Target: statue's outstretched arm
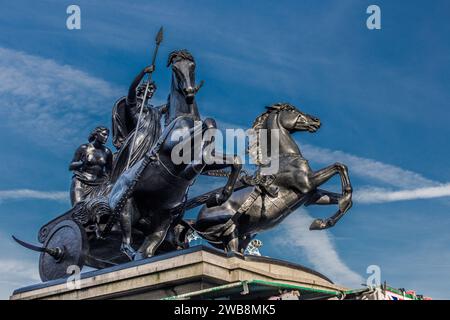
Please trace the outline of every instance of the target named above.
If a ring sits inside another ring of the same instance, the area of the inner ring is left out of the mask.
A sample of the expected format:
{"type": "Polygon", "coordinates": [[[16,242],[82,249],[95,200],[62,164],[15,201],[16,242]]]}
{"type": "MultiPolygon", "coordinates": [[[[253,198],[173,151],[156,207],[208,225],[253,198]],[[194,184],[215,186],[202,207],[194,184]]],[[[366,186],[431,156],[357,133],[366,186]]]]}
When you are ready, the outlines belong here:
{"type": "Polygon", "coordinates": [[[153,66],[148,66],[146,67],[138,74],[130,85],[127,97],[127,105],[131,106],[135,106],[136,104],[136,90],[139,84],[142,80],[144,76],[146,73],[150,73],[154,71],[154,66],[152,65],[153,66]]]}
{"type": "Polygon", "coordinates": [[[71,171],[80,169],[84,164],[85,151],[86,147],[85,145],[82,145],[76,150],[73,158],[69,166],[69,170],[71,171]]]}

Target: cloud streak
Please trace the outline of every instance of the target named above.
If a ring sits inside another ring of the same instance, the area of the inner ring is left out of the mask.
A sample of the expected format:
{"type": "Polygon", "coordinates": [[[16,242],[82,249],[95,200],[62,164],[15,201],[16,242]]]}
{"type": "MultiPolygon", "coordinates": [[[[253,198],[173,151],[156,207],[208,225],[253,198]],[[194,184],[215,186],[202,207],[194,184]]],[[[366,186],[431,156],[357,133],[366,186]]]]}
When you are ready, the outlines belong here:
{"type": "MultiPolygon", "coordinates": [[[[435,187],[427,187],[414,189],[395,191],[382,188],[371,187],[367,187],[356,191],[353,196],[354,202],[365,204],[371,204],[412,200],[427,199],[446,197],[450,197],[450,183],[435,187]]],[[[11,200],[18,199],[22,200],[29,199],[60,201],[64,202],[68,200],[68,192],[64,191],[49,191],[49,192],[26,189],[18,189],[16,190],[0,190],[0,200],[11,200]]]]}
{"type": "Polygon", "coordinates": [[[366,188],[358,191],[354,194],[354,198],[355,202],[364,203],[366,204],[392,202],[412,200],[437,198],[450,196],[450,184],[440,185],[442,186],[432,187],[427,187],[408,190],[394,191],[381,188],[366,188]]]}
{"type": "Polygon", "coordinates": [[[328,231],[313,232],[309,230],[309,226],[314,220],[305,209],[299,209],[290,215],[281,225],[282,237],[275,238],[275,244],[289,249],[290,254],[294,256],[298,255],[297,250],[301,250],[315,269],[320,272],[343,285],[351,287],[360,287],[364,280],[360,275],[349,268],[340,258],[334,246],[330,232],[328,231]]]}
{"type": "Polygon", "coordinates": [[[68,191],[39,191],[27,189],[18,189],[16,190],[0,190],[0,201],[3,200],[22,199],[20,200],[27,199],[54,200],[57,201],[68,201],[68,191]]]}
{"type": "Polygon", "coordinates": [[[420,187],[426,187],[437,186],[441,183],[429,179],[418,173],[372,159],[361,157],[343,152],[318,147],[307,144],[302,144],[302,150],[306,158],[318,163],[329,165],[336,162],[341,162],[345,164],[349,167],[350,175],[354,174],[364,178],[401,188],[410,188],[415,186],[420,187]]]}
{"type": "MultiPolygon", "coordinates": [[[[406,190],[392,190],[384,188],[368,187],[361,189],[355,191],[354,198],[355,202],[364,203],[364,204],[437,198],[450,196],[450,184],[443,184],[439,182],[431,180],[418,173],[372,159],[365,158],[339,151],[314,146],[307,144],[303,144],[302,149],[307,158],[321,164],[327,165],[337,162],[345,163],[350,169],[350,174],[358,176],[365,179],[401,188],[406,190]],[[411,186],[417,186],[419,187],[411,190],[411,186]]],[[[23,199],[36,199],[60,201],[65,201],[69,198],[66,191],[51,191],[47,192],[35,190],[23,189],[16,190],[0,190],[0,200],[23,199]]],[[[234,126],[228,123],[222,123],[221,128],[232,128],[230,127],[243,128],[240,126],[234,126]]]]}

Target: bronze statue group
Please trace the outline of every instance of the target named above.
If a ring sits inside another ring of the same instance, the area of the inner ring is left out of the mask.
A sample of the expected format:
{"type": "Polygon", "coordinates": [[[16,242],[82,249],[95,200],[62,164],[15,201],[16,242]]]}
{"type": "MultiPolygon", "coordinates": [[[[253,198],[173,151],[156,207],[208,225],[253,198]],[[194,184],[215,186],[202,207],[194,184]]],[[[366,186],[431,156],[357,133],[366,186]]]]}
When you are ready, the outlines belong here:
{"type": "MultiPolygon", "coordinates": [[[[64,270],[56,262],[66,258],[71,263],[100,268],[149,257],[169,251],[187,248],[189,235],[195,232],[213,246],[222,250],[243,253],[256,234],[272,228],[302,205],[337,205],[336,213],[326,219],[316,219],[310,227],[312,231],[332,227],[352,206],[352,189],[346,165],[336,163],[317,171],[312,170],[292,137],[295,132],[316,132],[321,126],[320,119],[302,112],[289,103],[275,103],[268,107],[254,122],[252,126],[256,133],[277,130],[279,141],[278,153],[267,150],[269,161],[257,161],[257,169],[251,174],[243,173],[241,160],[237,155],[223,154],[215,150],[214,138],[203,133],[218,127],[213,118],[202,119],[195,98],[201,86],[196,84],[195,75],[196,61],[188,50],[177,50],[169,54],[167,65],[172,71],[171,86],[167,104],[155,108],[149,102],[157,88],[151,77],[155,63],[140,72],[131,84],[127,95],[116,102],[112,111],[112,136],[115,153],[105,146],[110,130],[100,125],[89,134],[88,142],[77,149],[69,168],[73,173],[70,195],[72,206],[70,210],[40,228],[38,239],[45,246],[41,248],[16,240],[23,246],[41,252],[41,278],[46,280],[63,276],[64,270]],[[172,159],[172,152],[179,142],[201,139],[201,150],[195,150],[195,144],[187,146],[193,154],[212,152],[214,158],[223,160],[212,163],[204,160],[175,163],[172,159]],[[188,197],[189,188],[201,174],[224,178],[224,186],[192,199],[188,197]],[[340,175],[342,190],[338,194],[318,188],[336,175],[340,175]],[[57,242],[80,243],[78,251],[64,256],[61,252],[66,249],[57,242]],[[279,163],[279,171],[266,175],[263,169],[276,159],[279,163]],[[184,220],[185,211],[200,206],[196,220],[184,220]],[[185,132],[181,140],[172,138],[175,132],[185,132]],[[148,80],[142,81],[147,74],[148,80]]],[[[258,155],[261,144],[255,143],[250,151],[258,155]]]]}

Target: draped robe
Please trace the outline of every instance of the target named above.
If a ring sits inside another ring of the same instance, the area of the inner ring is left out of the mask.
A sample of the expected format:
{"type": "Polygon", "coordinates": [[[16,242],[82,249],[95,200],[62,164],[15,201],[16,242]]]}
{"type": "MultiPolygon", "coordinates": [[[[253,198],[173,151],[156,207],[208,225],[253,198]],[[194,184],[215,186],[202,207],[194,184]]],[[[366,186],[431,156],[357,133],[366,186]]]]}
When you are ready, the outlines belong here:
{"type": "MultiPolygon", "coordinates": [[[[113,170],[111,176],[111,182],[115,182],[120,175],[125,171],[129,156],[131,145],[133,141],[139,115],[140,107],[142,101],[139,97],[136,102],[130,101],[125,97],[121,97],[115,104],[113,108],[112,114],[113,144],[118,150],[114,158],[113,170]]],[[[143,109],[142,116],[137,130],[137,134],[130,161],[130,167],[143,158],[145,154],[157,141],[161,134],[161,118],[166,106],[156,107],[145,105],[143,109]]]]}

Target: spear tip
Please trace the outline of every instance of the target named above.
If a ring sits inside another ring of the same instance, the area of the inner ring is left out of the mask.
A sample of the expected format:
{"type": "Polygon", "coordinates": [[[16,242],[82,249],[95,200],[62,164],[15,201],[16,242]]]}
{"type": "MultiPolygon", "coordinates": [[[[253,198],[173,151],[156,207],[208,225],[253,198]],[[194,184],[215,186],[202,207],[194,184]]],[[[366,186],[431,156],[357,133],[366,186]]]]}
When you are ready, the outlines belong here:
{"type": "Polygon", "coordinates": [[[156,42],[158,45],[162,42],[163,38],[163,27],[161,26],[157,34],[156,38],[156,42]]]}

